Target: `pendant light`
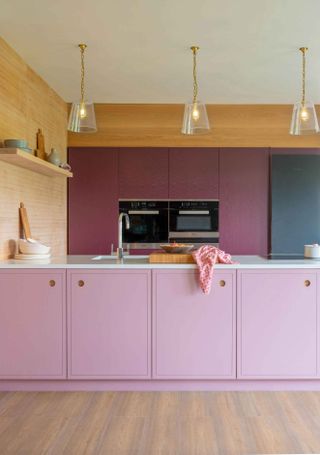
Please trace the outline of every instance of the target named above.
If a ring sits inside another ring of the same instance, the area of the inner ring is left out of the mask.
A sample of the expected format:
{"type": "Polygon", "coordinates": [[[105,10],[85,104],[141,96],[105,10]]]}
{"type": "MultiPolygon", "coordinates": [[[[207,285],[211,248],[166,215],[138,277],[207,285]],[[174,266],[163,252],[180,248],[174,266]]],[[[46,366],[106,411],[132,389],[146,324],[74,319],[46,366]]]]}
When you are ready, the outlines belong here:
{"type": "Polygon", "coordinates": [[[87,47],[87,44],[79,44],[81,59],[81,86],[80,84],[81,96],[80,101],[74,102],[73,101],[69,117],[68,130],[74,132],[81,133],[97,132],[95,113],[93,103],[85,99],[85,86],[84,82],[85,76],[84,57],[84,53],[87,47]]]}
{"type": "Polygon", "coordinates": [[[298,49],[302,52],[302,94],[301,101],[295,104],[293,108],[292,119],[291,121],[290,132],[291,135],[307,135],[314,134],[319,132],[319,126],[314,104],[310,101],[306,101],[305,79],[306,69],[306,53],[308,49],[307,47],[302,47],[298,49]]]}
{"type": "Polygon", "coordinates": [[[209,132],[210,127],[205,104],[198,100],[198,93],[197,70],[197,53],[200,47],[196,46],[193,46],[190,48],[193,54],[193,97],[192,102],[185,104],[183,122],[181,133],[189,135],[204,134],[209,132]]]}

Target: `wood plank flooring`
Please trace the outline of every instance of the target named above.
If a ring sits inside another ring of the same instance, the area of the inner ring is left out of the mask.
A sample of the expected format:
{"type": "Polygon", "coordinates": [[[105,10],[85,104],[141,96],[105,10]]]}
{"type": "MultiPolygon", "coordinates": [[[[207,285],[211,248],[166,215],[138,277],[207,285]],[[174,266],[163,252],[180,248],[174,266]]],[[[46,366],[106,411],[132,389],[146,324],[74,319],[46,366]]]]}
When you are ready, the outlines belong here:
{"type": "Polygon", "coordinates": [[[29,393],[16,392],[12,393],[0,393],[0,454],[43,455],[214,455],[232,455],[274,453],[320,453],[320,392],[144,392],[77,392],[67,393],[55,392],[29,393]]]}

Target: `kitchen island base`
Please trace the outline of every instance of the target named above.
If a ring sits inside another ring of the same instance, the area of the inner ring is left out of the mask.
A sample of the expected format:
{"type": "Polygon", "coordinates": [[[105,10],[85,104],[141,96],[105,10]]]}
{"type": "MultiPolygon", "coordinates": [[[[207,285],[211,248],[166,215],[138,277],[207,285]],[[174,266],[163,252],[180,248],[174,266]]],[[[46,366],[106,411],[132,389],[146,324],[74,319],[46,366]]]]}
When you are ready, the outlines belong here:
{"type": "Polygon", "coordinates": [[[217,265],[210,295],[204,295],[199,288],[197,268],[193,265],[157,266],[146,264],[143,259],[131,259],[126,263],[115,263],[114,259],[90,267],[88,263],[81,264],[51,264],[47,267],[26,267],[13,263],[13,267],[0,267],[0,391],[27,390],[66,390],[172,391],[204,390],[320,390],[320,358],[319,263],[311,261],[285,262],[256,260],[239,258],[239,264],[217,265]]]}

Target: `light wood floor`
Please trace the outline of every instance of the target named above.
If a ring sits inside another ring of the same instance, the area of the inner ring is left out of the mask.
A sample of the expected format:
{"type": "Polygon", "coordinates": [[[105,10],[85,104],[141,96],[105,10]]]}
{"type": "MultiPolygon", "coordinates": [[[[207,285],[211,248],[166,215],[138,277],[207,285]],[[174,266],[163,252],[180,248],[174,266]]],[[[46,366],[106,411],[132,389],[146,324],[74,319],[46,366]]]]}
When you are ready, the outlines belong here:
{"type": "Polygon", "coordinates": [[[116,392],[20,393],[0,393],[0,454],[41,455],[45,454],[64,455],[102,454],[109,455],[230,455],[273,453],[320,453],[320,393],[304,392],[225,392],[196,392],[122,393],[116,392]]]}

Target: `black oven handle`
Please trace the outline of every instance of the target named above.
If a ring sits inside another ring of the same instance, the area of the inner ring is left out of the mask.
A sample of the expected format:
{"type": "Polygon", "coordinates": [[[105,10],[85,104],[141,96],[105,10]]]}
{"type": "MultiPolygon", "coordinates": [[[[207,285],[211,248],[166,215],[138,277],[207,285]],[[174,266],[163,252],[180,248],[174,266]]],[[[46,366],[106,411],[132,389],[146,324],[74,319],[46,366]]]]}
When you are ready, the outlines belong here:
{"type": "Polygon", "coordinates": [[[159,213],[159,211],[157,210],[129,210],[128,213],[130,215],[158,215],[159,213]]]}
{"type": "Polygon", "coordinates": [[[209,210],[179,210],[179,215],[209,215],[209,210]]]}
{"type": "Polygon", "coordinates": [[[169,239],[172,238],[178,237],[179,238],[219,238],[219,232],[207,231],[193,231],[189,232],[183,231],[170,231],[169,234],[169,239]]]}

